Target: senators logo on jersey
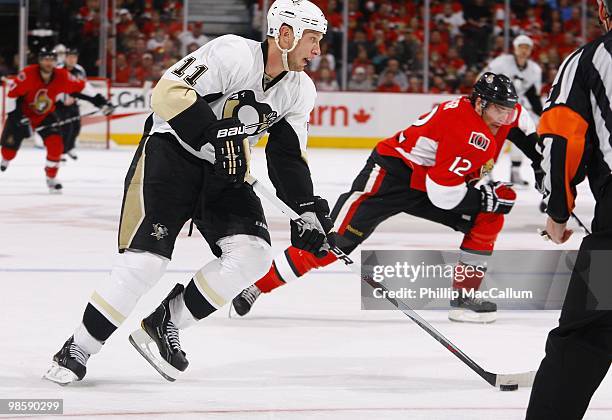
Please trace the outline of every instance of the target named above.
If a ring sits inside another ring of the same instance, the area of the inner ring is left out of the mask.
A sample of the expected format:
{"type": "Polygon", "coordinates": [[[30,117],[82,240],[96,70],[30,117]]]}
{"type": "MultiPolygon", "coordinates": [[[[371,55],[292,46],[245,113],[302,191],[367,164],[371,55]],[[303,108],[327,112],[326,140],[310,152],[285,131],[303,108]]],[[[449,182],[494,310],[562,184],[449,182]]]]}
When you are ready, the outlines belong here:
{"type": "Polygon", "coordinates": [[[491,142],[483,133],[477,132],[472,132],[469,139],[468,143],[478,149],[485,151],[487,150],[491,142]]]}
{"type": "Polygon", "coordinates": [[[29,104],[32,111],[40,115],[44,114],[50,110],[53,105],[53,101],[51,99],[48,94],[48,89],[39,89],[35,95],[34,101],[29,104]]]}

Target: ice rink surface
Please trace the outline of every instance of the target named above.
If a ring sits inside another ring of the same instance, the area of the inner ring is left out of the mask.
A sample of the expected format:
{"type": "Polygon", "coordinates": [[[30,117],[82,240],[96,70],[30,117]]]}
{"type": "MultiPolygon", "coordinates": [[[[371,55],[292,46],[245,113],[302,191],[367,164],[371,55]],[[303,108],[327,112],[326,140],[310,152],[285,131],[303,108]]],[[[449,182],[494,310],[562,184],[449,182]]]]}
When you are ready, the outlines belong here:
{"type": "MultiPolygon", "coordinates": [[[[66,418],[189,419],[496,419],[523,419],[530,389],[506,392],[493,389],[399,311],[360,311],[360,280],[338,263],[260,298],[249,317],[229,320],[225,309],[182,333],[182,342],[191,363],[183,378],[173,384],[165,381],[128,345],[127,336],[177,282],[184,282],[213,256],[198,232],[187,238],[187,225],[179,238],[168,273],[154,289],[143,298],[123,326],[112,336],[101,353],[90,358],[86,380],[65,388],[40,380],[52,357],[78,324],[87,299],[98,282],[106,280],[114,255],[124,176],[134,149],[80,150],[79,160],[63,166],[59,176],[64,184],[64,195],[54,196],[47,193],[43,175],[44,151],[24,148],[0,178],[0,309],[2,324],[0,370],[0,398],[63,398],[66,418]]],[[[500,312],[497,323],[482,326],[449,323],[443,311],[428,311],[421,314],[487,370],[503,373],[536,369],[542,357],[546,334],[556,323],[558,311],[526,311],[500,312]]],[[[461,239],[460,234],[404,214],[386,222],[363,246],[367,249],[456,249],[461,239]]],[[[310,150],[309,157],[317,192],[334,203],[364,164],[369,150],[310,150]]],[[[556,249],[552,244],[543,242],[535,232],[545,219],[537,210],[538,198],[531,190],[520,190],[518,204],[508,218],[496,249],[556,249]]],[[[586,419],[612,419],[612,382],[608,375],[594,397],[586,419]]],[[[288,221],[264,201],[275,250],[281,252],[289,243],[288,221]]],[[[589,224],[593,206],[584,187],[579,196],[577,212],[589,224]]],[[[255,150],[253,174],[267,181],[263,149],[255,150]]],[[[495,170],[497,180],[508,176],[508,163],[505,156],[495,170]]],[[[579,228],[565,248],[578,248],[582,234],[579,228]]]]}

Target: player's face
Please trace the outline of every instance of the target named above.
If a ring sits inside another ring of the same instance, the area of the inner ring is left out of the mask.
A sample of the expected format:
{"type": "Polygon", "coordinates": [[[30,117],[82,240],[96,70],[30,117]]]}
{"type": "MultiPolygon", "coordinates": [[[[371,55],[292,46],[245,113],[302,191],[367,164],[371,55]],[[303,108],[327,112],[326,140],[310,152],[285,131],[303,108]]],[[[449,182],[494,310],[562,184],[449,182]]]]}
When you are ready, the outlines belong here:
{"type": "Polygon", "coordinates": [[[311,60],[316,56],[320,55],[321,52],[320,47],[320,42],[323,36],[323,34],[314,31],[306,30],[294,50],[288,54],[289,69],[292,71],[303,71],[311,60]]]}
{"type": "Polygon", "coordinates": [[[503,125],[507,125],[512,123],[515,119],[516,115],[515,107],[506,107],[496,104],[492,103],[487,106],[482,113],[482,117],[485,122],[494,133],[503,125]]]}
{"type": "Polygon", "coordinates": [[[51,73],[56,66],[56,62],[55,58],[49,57],[44,57],[39,60],[39,64],[42,71],[46,73],[51,73]]]}
{"type": "Polygon", "coordinates": [[[72,68],[77,64],[78,60],[78,55],[72,54],[67,54],[65,60],[65,65],[70,68],[72,68]]]}
{"type": "Polygon", "coordinates": [[[521,44],[523,45],[518,45],[514,48],[515,56],[520,60],[526,60],[530,57],[532,50],[532,48],[527,44],[521,44]]]}

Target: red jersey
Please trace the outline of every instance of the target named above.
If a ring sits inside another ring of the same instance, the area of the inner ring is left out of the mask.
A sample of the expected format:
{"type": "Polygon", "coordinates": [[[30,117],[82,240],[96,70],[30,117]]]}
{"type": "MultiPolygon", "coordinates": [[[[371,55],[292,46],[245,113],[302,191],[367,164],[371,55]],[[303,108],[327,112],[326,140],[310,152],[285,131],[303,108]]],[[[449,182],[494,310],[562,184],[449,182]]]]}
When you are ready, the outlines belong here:
{"type": "Polygon", "coordinates": [[[51,113],[55,110],[55,102],[58,95],[64,93],[68,94],[72,93],[79,92],[85,87],[85,81],[79,79],[74,76],[64,68],[55,68],[53,74],[48,83],[44,82],[40,74],[39,65],[35,64],[26,67],[13,81],[13,84],[8,93],[8,98],[23,98],[21,105],[21,110],[24,116],[28,117],[33,128],[35,128],[51,113]]]}
{"type": "Polygon", "coordinates": [[[478,179],[491,170],[501,151],[510,130],[518,126],[527,136],[535,132],[535,125],[527,113],[518,104],[516,115],[511,124],[501,126],[494,136],[484,121],[476,112],[467,97],[461,97],[454,100],[441,103],[404,130],[378,143],[376,150],[381,155],[400,158],[412,169],[411,188],[427,192],[432,203],[441,208],[450,209],[458,205],[467,192],[467,182],[478,179]]]}

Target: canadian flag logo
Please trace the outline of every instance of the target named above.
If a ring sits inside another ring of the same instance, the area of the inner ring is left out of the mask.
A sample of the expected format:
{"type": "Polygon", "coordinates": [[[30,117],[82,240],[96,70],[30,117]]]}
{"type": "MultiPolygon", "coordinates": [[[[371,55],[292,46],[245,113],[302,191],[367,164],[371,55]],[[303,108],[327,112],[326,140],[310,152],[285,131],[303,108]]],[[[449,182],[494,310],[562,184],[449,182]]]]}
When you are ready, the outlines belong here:
{"type": "Polygon", "coordinates": [[[353,114],[353,117],[357,123],[362,124],[366,123],[371,117],[371,114],[367,113],[363,108],[360,108],[357,113],[353,114]]]}
{"type": "Polygon", "coordinates": [[[486,151],[489,146],[491,141],[482,133],[478,132],[472,132],[470,136],[469,141],[468,143],[476,148],[481,150],[486,151]]]}

